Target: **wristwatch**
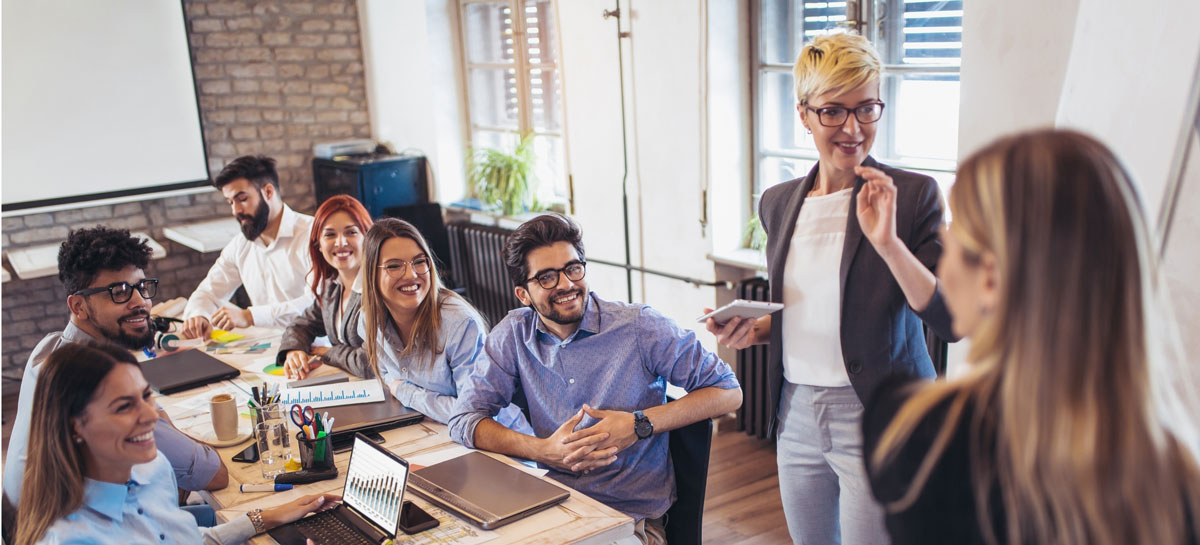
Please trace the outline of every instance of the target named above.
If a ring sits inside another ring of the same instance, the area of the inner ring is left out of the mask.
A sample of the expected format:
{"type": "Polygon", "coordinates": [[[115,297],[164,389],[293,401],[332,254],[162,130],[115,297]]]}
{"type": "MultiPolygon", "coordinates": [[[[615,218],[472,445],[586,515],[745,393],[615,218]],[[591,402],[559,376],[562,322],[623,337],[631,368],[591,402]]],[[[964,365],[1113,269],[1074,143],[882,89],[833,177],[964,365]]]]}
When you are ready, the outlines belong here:
{"type": "Polygon", "coordinates": [[[632,413],[635,419],[634,426],[635,433],[639,439],[645,439],[650,437],[653,433],[653,423],[639,410],[637,410],[632,413]]]}
{"type": "Polygon", "coordinates": [[[262,509],[258,508],[255,508],[246,513],[253,525],[256,534],[260,534],[266,531],[262,516],[262,509]]]}

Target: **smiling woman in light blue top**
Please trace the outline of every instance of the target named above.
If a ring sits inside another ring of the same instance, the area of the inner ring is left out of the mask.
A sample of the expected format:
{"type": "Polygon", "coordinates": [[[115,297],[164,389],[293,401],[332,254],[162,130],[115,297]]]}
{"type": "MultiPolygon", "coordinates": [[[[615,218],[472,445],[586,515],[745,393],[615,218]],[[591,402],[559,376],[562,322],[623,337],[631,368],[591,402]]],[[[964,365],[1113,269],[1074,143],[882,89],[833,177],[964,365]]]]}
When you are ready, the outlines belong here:
{"type": "Polygon", "coordinates": [[[310,512],[334,506],[339,497],[334,495],[310,495],[265,511],[258,509],[212,528],[198,528],[195,517],[178,507],[176,480],[170,463],[156,447],[154,429],[158,416],[152,393],[135,359],[128,351],[109,345],[70,343],[54,351],[43,366],[35,392],[35,405],[42,408],[32,417],[29,452],[18,515],[15,543],[24,544],[59,544],[198,543],[213,544],[240,543],[269,528],[299,519],[310,512]]]}
{"type": "MultiPolygon", "coordinates": [[[[364,242],[364,262],[363,319],[360,323],[360,336],[364,339],[368,357],[386,388],[403,404],[440,423],[445,423],[451,418],[458,393],[469,379],[477,358],[482,354],[486,327],[478,312],[464,299],[442,285],[435,262],[423,237],[415,227],[401,219],[386,218],[372,225],[364,242]]],[[[532,431],[520,409],[511,405],[495,417],[500,424],[527,434],[532,431]]]]}

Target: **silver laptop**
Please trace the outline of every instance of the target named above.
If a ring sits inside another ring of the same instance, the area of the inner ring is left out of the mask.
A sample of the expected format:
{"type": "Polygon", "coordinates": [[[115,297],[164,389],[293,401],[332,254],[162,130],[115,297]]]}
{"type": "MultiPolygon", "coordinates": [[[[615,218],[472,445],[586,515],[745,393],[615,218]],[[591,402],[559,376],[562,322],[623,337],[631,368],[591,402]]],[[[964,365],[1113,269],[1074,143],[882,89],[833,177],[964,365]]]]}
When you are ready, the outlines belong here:
{"type": "Polygon", "coordinates": [[[473,452],[412,472],[409,480],[409,488],[418,495],[457,514],[462,518],[481,528],[490,530],[510,523],[565,501],[570,495],[569,491],[497,460],[481,452],[473,452]]]}
{"type": "Polygon", "coordinates": [[[342,504],[331,510],[319,513],[273,529],[268,532],[278,543],[304,545],[309,538],[318,543],[359,544],[374,545],[395,538],[398,529],[406,482],[409,475],[409,466],[405,460],[368,440],[360,434],[355,437],[342,495],[342,504]]]}

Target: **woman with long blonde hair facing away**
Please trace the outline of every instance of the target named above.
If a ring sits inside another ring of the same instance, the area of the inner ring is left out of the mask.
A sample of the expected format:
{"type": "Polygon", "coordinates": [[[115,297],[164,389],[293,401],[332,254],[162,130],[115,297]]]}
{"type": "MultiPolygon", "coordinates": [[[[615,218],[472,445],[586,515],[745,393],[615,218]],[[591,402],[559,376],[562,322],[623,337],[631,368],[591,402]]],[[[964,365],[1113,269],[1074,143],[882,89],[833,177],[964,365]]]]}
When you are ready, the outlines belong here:
{"type": "MultiPolygon", "coordinates": [[[[487,328],[478,311],[459,295],[443,286],[435,259],[421,233],[411,223],[393,218],[383,218],[371,228],[364,243],[364,270],[363,319],[360,326],[368,357],[382,383],[401,403],[440,423],[446,423],[453,414],[458,392],[469,378],[477,357],[485,357],[483,349],[487,328]]],[[[515,405],[510,405],[495,418],[498,422],[517,431],[532,433],[532,429],[515,405]]]]}
{"type": "Polygon", "coordinates": [[[158,415],[151,388],[130,351],[110,345],[69,343],[53,352],[42,366],[35,391],[35,412],[31,423],[29,449],[18,514],[15,542],[19,545],[70,543],[99,545],[139,543],[238,544],[270,528],[299,519],[309,513],[334,507],[340,496],[326,494],[306,496],[268,510],[256,509],[212,528],[198,528],[195,517],[178,506],[178,491],[172,466],[156,447],[153,430],[158,415]]]}
{"type": "Polygon", "coordinates": [[[894,380],[880,387],[864,415],[865,453],[874,493],[887,509],[886,523],[894,544],[1100,545],[1197,543],[1200,527],[1200,474],[1196,462],[1195,385],[1175,382],[1184,376],[1172,351],[1171,324],[1163,318],[1154,253],[1134,185],[1114,155],[1096,140],[1076,132],[1045,130],[1000,139],[963,161],[949,198],[954,220],[943,237],[945,249],[937,270],[956,334],[970,337],[969,372],[957,380],[929,385],[894,380]]]}

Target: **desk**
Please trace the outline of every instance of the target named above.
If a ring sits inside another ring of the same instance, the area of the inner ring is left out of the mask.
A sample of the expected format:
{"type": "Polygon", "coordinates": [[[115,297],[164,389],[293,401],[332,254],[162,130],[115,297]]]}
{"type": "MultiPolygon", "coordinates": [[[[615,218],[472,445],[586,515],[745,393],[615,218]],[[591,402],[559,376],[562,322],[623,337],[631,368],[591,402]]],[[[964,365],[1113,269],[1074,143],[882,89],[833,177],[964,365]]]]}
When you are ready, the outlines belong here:
{"type": "MultiPolygon", "coordinates": [[[[634,520],[572,489],[570,498],[561,504],[493,531],[495,538],[486,541],[486,545],[527,544],[555,544],[574,543],[592,545],[604,545],[632,535],[634,520]]],[[[248,464],[231,461],[231,457],[249,445],[248,441],[238,445],[217,449],[229,470],[229,486],[219,491],[201,493],[202,497],[217,510],[218,519],[224,521],[240,516],[254,508],[269,508],[309,494],[322,493],[341,493],[349,459],[348,453],[337,454],[335,461],[341,476],[337,479],[297,486],[291,491],[276,493],[240,493],[239,484],[264,482],[258,463],[248,464]]],[[[417,424],[383,432],[386,447],[402,457],[409,458],[459,447],[449,437],[446,426],[429,420],[417,424]]],[[[187,400],[230,388],[232,380],[161,397],[157,400],[174,420],[178,414],[177,425],[185,431],[199,436],[206,425],[211,430],[211,424],[207,417],[187,409],[187,400]]],[[[261,368],[265,360],[273,358],[275,350],[269,350],[264,354],[225,354],[216,356],[243,370],[242,379],[249,378],[250,369],[261,368]]],[[[278,348],[279,333],[259,328],[250,328],[238,331],[247,335],[244,343],[251,344],[272,340],[272,348],[278,348]]],[[[410,493],[404,497],[427,509],[431,508],[425,500],[410,493]]],[[[437,535],[440,539],[426,540],[421,543],[453,543],[449,535],[437,535]]],[[[260,544],[276,543],[264,533],[250,542],[260,544]]],[[[519,464],[505,456],[487,453],[495,458],[515,466],[519,464]]],[[[329,366],[317,369],[318,374],[341,372],[329,366]]],[[[463,521],[460,525],[473,533],[479,530],[463,521]]],[[[242,428],[249,428],[248,421],[243,417],[242,428]]],[[[570,490],[556,481],[545,479],[558,486],[570,490]]]]}

